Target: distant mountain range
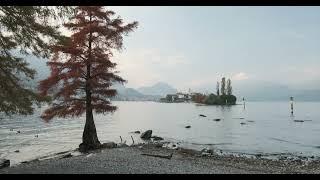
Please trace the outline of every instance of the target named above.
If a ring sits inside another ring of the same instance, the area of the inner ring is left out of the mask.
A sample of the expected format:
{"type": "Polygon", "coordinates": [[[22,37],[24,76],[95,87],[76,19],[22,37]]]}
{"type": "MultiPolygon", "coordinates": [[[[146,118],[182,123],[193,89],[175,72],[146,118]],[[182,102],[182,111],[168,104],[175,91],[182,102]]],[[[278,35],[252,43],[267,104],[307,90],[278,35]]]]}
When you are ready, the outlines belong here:
{"type": "Polygon", "coordinates": [[[163,96],[163,97],[167,95],[168,94],[172,94],[177,93],[177,90],[169,85],[169,84],[163,82],[159,82],[151,86],[143,87],[138,88],[137,90],[143,94],[150,95],[156,95],[163,96]]]}
{"type": "MultiPolygon", "coordinates": [[[[283,85],[275,83],[258,81],[249,81],[245,82],[233,82],[233,90],[239,101],[243,97],[248,101],[288,101],[290,96],[293,96],[296,101],[320,101],[320,89],[293,89],[283,85]]],[[[116,83],[113,87],[118,90],[118,95],[113,99],[120,100],[158,100],[162,97],[164,97],[168,94],[172,94],[177,92],[177,89],[163,82],[159,82],[151,86],[145,87],[141,87],[136,89],[132,88],[128,88],[124,86],[116,83]]],[[[49,76],[50,72],[49,68],[46,64],[46,60],[37,58],[29,55],[26,59],[31,64],[29,65],[37,71],[36,80],[33,82],[28,82],[29,86],[33,87],[37,87],[37,81],[44,79],[49,76]]],[[[210,86],[209,91],[215,93],[215,89],[210,86]]]]}
{"type": "Polygon", "coordinates": [[[136,101],[158,101],[161,97],[162,96],[156,95],[147,95],[143,94],[135,89],[133,88],[127,88],[123,85],[119,84],[113,84],[115,85],[111,86],[117,90],[117,94],[116,97],[113,98],[113,100],[119,100],[136,101]]]}

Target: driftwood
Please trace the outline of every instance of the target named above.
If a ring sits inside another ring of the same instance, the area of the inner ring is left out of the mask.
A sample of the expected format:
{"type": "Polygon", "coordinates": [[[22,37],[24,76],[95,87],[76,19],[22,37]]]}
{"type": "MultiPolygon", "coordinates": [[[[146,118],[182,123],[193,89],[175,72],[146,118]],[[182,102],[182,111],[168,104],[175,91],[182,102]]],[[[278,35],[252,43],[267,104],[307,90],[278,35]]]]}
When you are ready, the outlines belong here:
{"type": "Polygon", "coordinates": [[[152,154],[142,153],[144,154],[140,154],[142,155],[156,157],[168,159],[171,159],[173,154],[172,152],[170,155],[160,155],[152,154]]]}

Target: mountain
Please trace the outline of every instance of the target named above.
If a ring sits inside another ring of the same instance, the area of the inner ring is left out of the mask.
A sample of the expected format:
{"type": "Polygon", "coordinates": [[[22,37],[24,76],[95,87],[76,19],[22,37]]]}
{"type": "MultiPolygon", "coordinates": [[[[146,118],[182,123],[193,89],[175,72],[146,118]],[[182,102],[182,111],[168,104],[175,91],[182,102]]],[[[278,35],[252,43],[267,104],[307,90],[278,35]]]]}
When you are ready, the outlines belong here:
{"type": "Polygon", "coordinates": [[[172,87],[166,83],[161,82],[154,84],[155,85],[145,87],[141,87],[137,89],[140,93],[148,95],[156,95],[164,97],[165,96],[168,94],[172,94],[177,93],[177,90],[172,87]]]}
{"type": "Polygon", "coordinates": [[[300,89],[294,89],[288,86],[283,85],[275,83],[267,82],[247,82],[245,83],[233,84],[234,94],[238,97],[239,101],[243,96],[246,100],[251,101],[288,101],[291,96],[293,96],[296,101],[320,101],[320,90],[316,89],[312,90],[300,89]]]}
{"type": "Polygon", "coordinates": [[[139,92],[133,88],[127,88],[123,85],[117,83],[112,86],[112,87],[117,90],[117,94],[116,97],[113,98],[113,100],[120,100],[137,101],[158,101],[161,97],[162,96],[150,95],[146,95],[139,92]]]}

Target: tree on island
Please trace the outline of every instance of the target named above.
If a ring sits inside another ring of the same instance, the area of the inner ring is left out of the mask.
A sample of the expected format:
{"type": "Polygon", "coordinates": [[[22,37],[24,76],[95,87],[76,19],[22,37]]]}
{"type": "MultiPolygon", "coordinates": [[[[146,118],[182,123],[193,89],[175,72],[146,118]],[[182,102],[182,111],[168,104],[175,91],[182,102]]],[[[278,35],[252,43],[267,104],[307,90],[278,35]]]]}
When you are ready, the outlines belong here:
{"type": "Polygon", "coordinates": [[[120,17],[112,18],[115,14],[113,11],[105,10],[100,6],[81,6],[76,8],[77,12],[71,19],[69,23],[63,25],[73,32],[72,36],[66,40],[59,43],[52,47],[53,53],[53,57],[48,63],[51,69],[51,76],[40,82],[39,88],[42,95],[53,94],[53,101],[50,108],[45,110],[41,117],[45,120],[48,121],[55,117],[76,117],[86,113],[86,120],[82,138],[82,142],[79,146],[80,151],[84,151],[99,148],[101,144],[98,139],[95,125],[93,117],[93,111],[96,113],[104,113],[116,111],[116,106],[111,105],[110,98],[116,96],[116,90],[110,88],[113,82],[123,83],[125,80],[118,76],[114,70],[117,64],[110,60],[113,55],[112,50],[121,50],[123,47],[123,36],[136,29],[138,24],[136,21],[125,25],[120,17]]]}
{"type": "Polygon", "coordinates": [[[227,81],[227,85],[225,82],[225,77],[223,77],[221,81],[221,90],[219,93],[219,82],[217,82],[216,91],[217,91],[217,95],[216,95],[212,93],[206,96],[202,96],[201,98],[196,98],[194,99],[198,101],[194,101],[198,103],[203,103],[209,105],[234,105],[236,102],[236,98],[233,94],[232,96],[232,88],[231,81],[229,78],[227,81]],[[221,96],[220,94],[221,92],[221,96]]]}
{"type": "Polygon", "coordinates": [[[216,93],[218,97],[220,95],[220,91],[219,82],[217,82],[216,89],[216,93]]]}
{"type": "Polygon", "coordinates": [[[17,56],[18,52],[24,55],[32,54],[38,57],[48,57],[49,54],[48,47],[50,43],[63,38],[58,29],[57,23],[51,24],[47,23],[50,19],[54,19],[67,17],[73,13],[73,7],[61,6],[56,7],[40,6],[0,6],[0,90],[0,112],[4,112],[6,115],[21,114],[25,115],[33,113],[33,104],[37,103],[39,106],[41,102],[49,99],[45,98],[41,98],[33,89],[29,88],[27,82],[33,80],[35,77],[36,71],[27,66],[29,65],[24,58],[17,56]]]}
{"type": "Polygon", "coordinates": [[[229,78],[227,81],[227,87],[226,91],[227,93],[225,94],[229,95],[232,95],[232,90],[231,81],[229,78]]]}
{"type": "Polygon", "coordinates": [[[221,91],[219,92],[223,95],[226,95],[225,80],[225,77],[223,77],[221,81],[221,91]]]}

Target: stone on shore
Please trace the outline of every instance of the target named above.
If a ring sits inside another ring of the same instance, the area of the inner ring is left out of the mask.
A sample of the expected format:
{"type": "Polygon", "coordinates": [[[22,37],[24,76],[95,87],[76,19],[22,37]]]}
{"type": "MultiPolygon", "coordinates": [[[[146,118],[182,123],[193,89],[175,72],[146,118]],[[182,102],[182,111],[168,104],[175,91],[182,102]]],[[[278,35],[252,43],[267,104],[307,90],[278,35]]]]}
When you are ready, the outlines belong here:
{"type": "Polygon", "coordinates": [[[60,158],[68,158],[72,157],[72,154],[70,153],[68,153],[64,155],[60,158]]]}
{"type": "Polygon", "coordinates": [[[0,159],[0,169],[3,168],[11,166],[10,165],[10,160],[4,159],[0,159]]]}
{"type": "Polygon", "coordinates": [[[145,131],[145,132],[141,134],[140,138],[143,139],[150,139],[152,135],[152,130],[149,130],[145,131]]]}
{"type": "Polygon", "coordinates": [[[103,143],[101,146],[101,148],[116,148],[117,146],[117,144],[113,142],[109,142],[107,143],[103,143]]]}

